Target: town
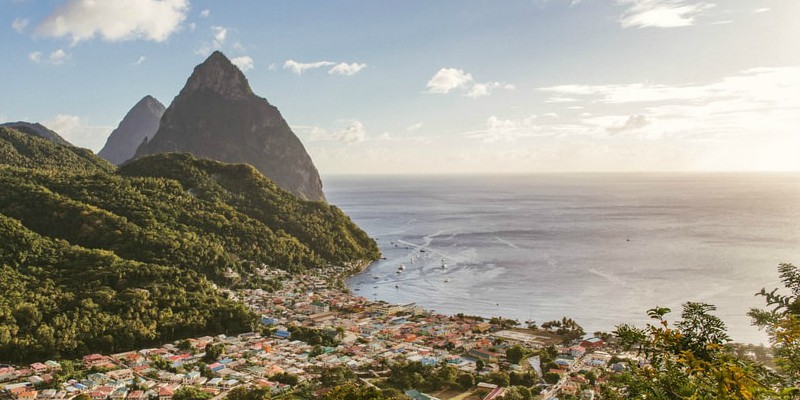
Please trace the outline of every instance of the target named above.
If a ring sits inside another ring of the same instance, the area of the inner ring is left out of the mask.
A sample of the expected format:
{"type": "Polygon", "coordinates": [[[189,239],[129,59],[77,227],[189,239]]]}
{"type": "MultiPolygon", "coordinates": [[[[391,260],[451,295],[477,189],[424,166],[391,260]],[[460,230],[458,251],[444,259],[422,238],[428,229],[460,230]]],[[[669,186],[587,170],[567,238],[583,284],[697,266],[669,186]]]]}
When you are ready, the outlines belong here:
{"type": "Polygon", "coordinates": [[[74,361],[43,360],[26,366],[0,365],[0,388],[5,397],[16,400],[63,400],[75,398],[98,400],[172,400],[182,390],[192,389],[219,400],[236,389],[254,387],[265,389],[275,398],[289,398],[301,390],[311,390],[312,397],[323,394],[331,380],[329,370],[337,369],[353,376],[355,384],[382,387],[391,386],[394,367],[422,366],[435,370],[447,368],[457,385],[438,385],[434,394],[422,387],[398,387],[402,393],[412,399],[433,399],[558,398],[593,399],[599,383],[609,375],[625,367],[621,360],[634,355],[608,351],[607,336],[586,338],[552,330],[518,326],[519,322],[496,317],[490,319],[463,315],[449,316],[432,313],[412,304],[396,305],[354,296],[343,287],[341,278],[351,270],[343,267],[334,270],[335,278],[312,275],[291,276],[283,271],[261,270],[262,277],[281,282],[280,288],[270,292],[260,289],[227,291],[260,314],[260,330],[248,333],[192,338],[151,348],[114,354],[91,354],[74,361]]]}

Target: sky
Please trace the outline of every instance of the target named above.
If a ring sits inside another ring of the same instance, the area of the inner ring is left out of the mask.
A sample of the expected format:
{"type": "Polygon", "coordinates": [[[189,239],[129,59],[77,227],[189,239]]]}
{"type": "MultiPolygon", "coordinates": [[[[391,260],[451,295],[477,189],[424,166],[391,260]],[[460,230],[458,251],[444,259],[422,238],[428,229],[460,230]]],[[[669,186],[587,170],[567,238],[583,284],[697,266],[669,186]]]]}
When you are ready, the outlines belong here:
{"type": "Polygon", "coordinates": [[[277,107],[306,147],[322,175],[349,174],[378,174],[693,171],[799,171],[800,161],[800,0],[548,0],[504,1],[438,0],[283,1],[155,0],[0,0],[0,73],[4,94],[0,99],[0,121],[41,122],[76,145],[97,151],[128,110],[141,98],[151,94],[167,106],[183,87],[193,68],[215,50],[221,50],[244,71],[255,93],[277,107]]]}

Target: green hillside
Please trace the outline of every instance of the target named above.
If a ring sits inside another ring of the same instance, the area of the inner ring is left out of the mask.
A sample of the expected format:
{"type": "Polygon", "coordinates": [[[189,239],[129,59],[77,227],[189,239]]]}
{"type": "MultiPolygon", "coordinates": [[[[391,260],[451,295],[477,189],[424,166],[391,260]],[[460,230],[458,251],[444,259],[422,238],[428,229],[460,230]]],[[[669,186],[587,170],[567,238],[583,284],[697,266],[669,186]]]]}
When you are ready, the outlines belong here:
{"type": "Polygon", "coordinates": [[[227,287],[271,285],[254,272],[263,265],[295,272],[379,258],[378,246],[339,209],[321,202],[302,201],[282,190],[250,166],[219,163],[180,154],[163,154],[139,159],[115,171],[111,165],[88,152],[56,145],[42,139],[3,129],[0,138],[0,211],[3,227],[0,250],[3,273],[0,291],[12,294],[0,301],[0,360],[34,359],[37,354],[79,355],[90,351],[115,351],[196,334],[249,329],[252,316],[211,289],[211,282],[227,287]],[[148,292],[147,311],[129,309],[137,304],[120,300],[121,296],[139,295],[148,292]],[[114,331],[117,319],[142,328],[126,333],[114,331]],[[80,319],[71,313],[88,312],[87,307],[98,315],[80,319]],[[70,329],[56,323],[69,315],[70,329]],[[50,341],[50,330],[60,332],[50,341]],[[162,321],[163,313],[175,315],[162,321]]]}

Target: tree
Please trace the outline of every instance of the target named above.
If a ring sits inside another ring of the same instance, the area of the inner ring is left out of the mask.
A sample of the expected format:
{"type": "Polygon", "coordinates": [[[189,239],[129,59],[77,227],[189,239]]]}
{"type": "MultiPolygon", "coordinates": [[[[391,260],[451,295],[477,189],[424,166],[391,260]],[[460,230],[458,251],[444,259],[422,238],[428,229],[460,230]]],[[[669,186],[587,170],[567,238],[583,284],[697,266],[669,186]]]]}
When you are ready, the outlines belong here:
{"type": "Polygon", "coordinates": [[[481,359],[477,359],[476,362],[476,369],[477,371],[481,371],[485,368],[485,364],[483,360],[481,359]]]}
{"type": "Polygon", "coordinates": [[[508,361],[513,364],[519,364],[522,359],[528,354],[527,349],[526,349],[519,345],[515,345],[506,349],[506,356],[508,361]]]}
{"type": "Polygon", "coordinates": [[[629,362],[625,372],[614,375],[610,383],[604,390],[604,397],[612,399],[624,398],[673,399],[698,398],[731,399],[753,399],[768,398],[774,393],[770,390],[771,377],[764,367],[735,357],[723,344],[729,341],[724,323],[711,313],[716,308],[710,304],[689,302],[684,304],[681,318],[672,328],[664,317],[671,311],[667,308],[657,307],[648,311],[649,316],[657,322],[642,329],[627,325],[618,326],[615,333],[622,345],[628,348],[636,347],[641,357],[647,362],[642,366],[635,362],[629,362]]]}
{"type": "Polygon", "coordinates": [[[770,310],[752,309],[749,314],[753,320],[753,324],[766,331],[769,336],[775,355],[775,362],[782,374],[783,386],[789,388],[795,387],[795,392],[800,392],[797,388],[800,383],[800,270],[792,264],[785,263],[778,266],[779,277],[790,294],[780,294],[777,288],[769,292],[763,289],[755,295],[763,297],[770,310]]]}
{"type": "Polygon", "coordinates": [[[207,363],[211,363],[216,362],[223,353],[225,347],[221,344],[216,344],[208,343],[205,347],[205,354],[202,360],[207,363]]]}
{"type": "Polygon", "coordinates": [[[475,377],[471,374],[463,373],[458,375],[456,382],[460,385],[463,390],[468,390],[475,386],[476,382],[475,381],[475,377]]]}
{"type": "Polygon", "coordinates": [[[210,393],[202,391],[194,387],[190,386],[183,386],[175,392],[173,396],[173,400],[205,400],[209,399],[213,397],[210,393]]]}

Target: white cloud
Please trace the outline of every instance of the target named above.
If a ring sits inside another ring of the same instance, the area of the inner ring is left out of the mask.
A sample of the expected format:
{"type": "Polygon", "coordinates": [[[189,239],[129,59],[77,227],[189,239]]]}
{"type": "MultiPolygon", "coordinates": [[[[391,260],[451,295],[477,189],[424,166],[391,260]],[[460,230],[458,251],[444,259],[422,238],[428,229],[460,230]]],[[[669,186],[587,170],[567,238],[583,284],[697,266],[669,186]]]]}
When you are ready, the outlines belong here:
{"type": "Polygon", "coordinates": [[[309,70],[332,66],[328,71],[328,74],[343,75],[350,76],[354,75],[368,66],[366,64],[357,62],[351,63],[342,62],[324,61],[311,62],[307,63],[300,62],[290,59],[284,63],[283,68],[291,70],[294,73],[299,75],[309,70]]]}
{"type": "Polygon", "coordinates": [[[253,69],[254,63],[251,57],[247,56],[240,56],[242,57],[231,58],[231,62],[244,72],[253,69]]]}
{"type": "Polygon", "coordinates": [[[303,63],[295,61],[290,59],[285,62],[283,68],[286,69],[290,69],[294,73],[299,75],[310,69],[315,69],[333,65],[337,64],[329,61],[322,61],[307,63],[303,63]]]}
{"type": "Polygon", "coordinates": [[[461,90],[465,96],[475,98],[487,96],[495,89],[501,88],[508,90],[515,90],[515,85],[498,82],[476,82],[471,74],[460,69],[452,68],[442,68],[428,81],[426,86],[428,93],[445,94],[457,89],[461,90]]]}
{"type": "Polygon", "coordinates": [[[146,61],[146,57],[145,56],[141,56],[132,64],[135,66],[136,66],[140,65],[146,61]]]}
{"type": "Polygon", "coordinates": [[[328,141],[337,141],[348,145],[362,142],[367,139],[366,131],[362,122],[353,119],[339,121],[348,124],[343,128],[339,129],[332,132],[324,128],[317,126],[312,126],[296,125],[292,126],[292,130],[303,137],[308,137],[309,142],[328,141]]]}
{"type": "Polygon", "coordinates": [[[700,1],[676,0],[617,0],[617,3],[621,4],[627,7],[626,11],[621,15],[619,21],[623,29],[632,27],[639,28],[651,27],[664,28],[681,27],[693,25],[695,22],[695,18],[716,5],[712,3],[700,1]]]}
{"type": "Polygon", "coordinates": [[[62,49],[58,49],[54,51],[49,55],[49,60],[51,64],[55,65],[59,65],[63,64],[66,59],[68,58],[68,54],[62,49]]]}
{"type": "Polygon", "coordinates": [[[485,83],[474,83],[467,93],[466,96],[474,98],[490,95],[493,90],[499,88],[510,90],[515,90],[516,88],[514,85],[497,82],[489,82],[485,83]]]}
{"type": "Polygon", "coordinates": [[[343,129],[338,131],[334,134],[334,138],[346,144],[353,144],[358,143],[364,141],[366,136],[366,132],[363,125],[360,121],[356,120],[352,120],[347,127],[343,129]]]}
{"type": "Polygon", "coordinates": [[[161,42],[165,40],[179,29],[180,25],[185,19],[189,4],[188,0],[122,0],[106,1],[84,0],[69,0],[44,19],[37,27],[37,33],[53,37],[70,37],[73,44],[99,36],[108,41],[120,41],[140,39],[161,42]]]}
{"type": "Polygon", "coordinates": [[[38,64],[44,62],[54,65],[60,65],[64,63],[69,57],[68,53],[62,49],[57,49],[50,53],[46,59],[41,51],[36,51],[29,53],[28,57],[30,61],[38,64]]]}
{"type": "Polygon", "coordinates": [[[42,122],[45,126],[59,134],[72,144],[81,147],[89,148],[95,151],[99,151],[108,135],[115,127],[92,125],[88,121],[76,115],[63,114],[59,114],[49,120],[42,122]]]}
{"type": "Polygon", "coordinates": [[[472,83],[473,79],[472,75],[456,68],[442,68],[427,82],[428,93],[436,93],[445,94],[456,88],[463,88],[472,83]]]}
{"type": "Polygon", "coordinates": [[[205,9],[200,12],[199,15],[202,18],[208,18],[210,15],[210,11],[209,9],[205,9]]]}
{"type": "Polygon", "coordinates": [[[328,72],[330,74],[334,74],[352,76],[364,69],[367,65],[363,63],[352,63],[350,64],[343,62],[332,67],[328,72]]]}
{"type": "Polygon", "coordinates": [[[214,38],[215,42],[220,44],[221,45],[225,40],[227,36],[227,28],[219,26],[212,26],[211,28],[215,33],[214,38]]]}
{"type": "Polygon", "coordinates": [[[417,122],[407,127],[406,130],[409,132],[415,132],[419,130],[424,126],[423,122],[417,122]]]}
{"type": "Polygon", "coordinates": [[[12,23],[12,28],[19,33],[22,33],[29,24],[29,19],[15,18],[12,23]]]}
{"type": "Polygon", "coordinates": [[[638,114],[634,115],[630,115],[627,120],[623,123],[619,125],[614,126],[610,126],[605,130],[611,134],[615,134],[630,131],[634,131],[642,128],[650,124],[650,121],[645,115],[638,114]]]}
{"type": "Polygon", "coordinates": [[[42,57],[43,55],[41,51],[35,51],[30,53],[29,53],[28,57],[30,61],[34,62],[35,63],[39,63],[42,61],[42,57]]]}
{"type": "Polygon", "coordinates": [[[227,28],[220,26],[213,26],[210,28],[213,34],[213,39],[209,42],[204,43],[199,49],[195,51],[196,54],[205,56],[215,50],[221,49],[227,37],[228,32],[227,28]]]}

